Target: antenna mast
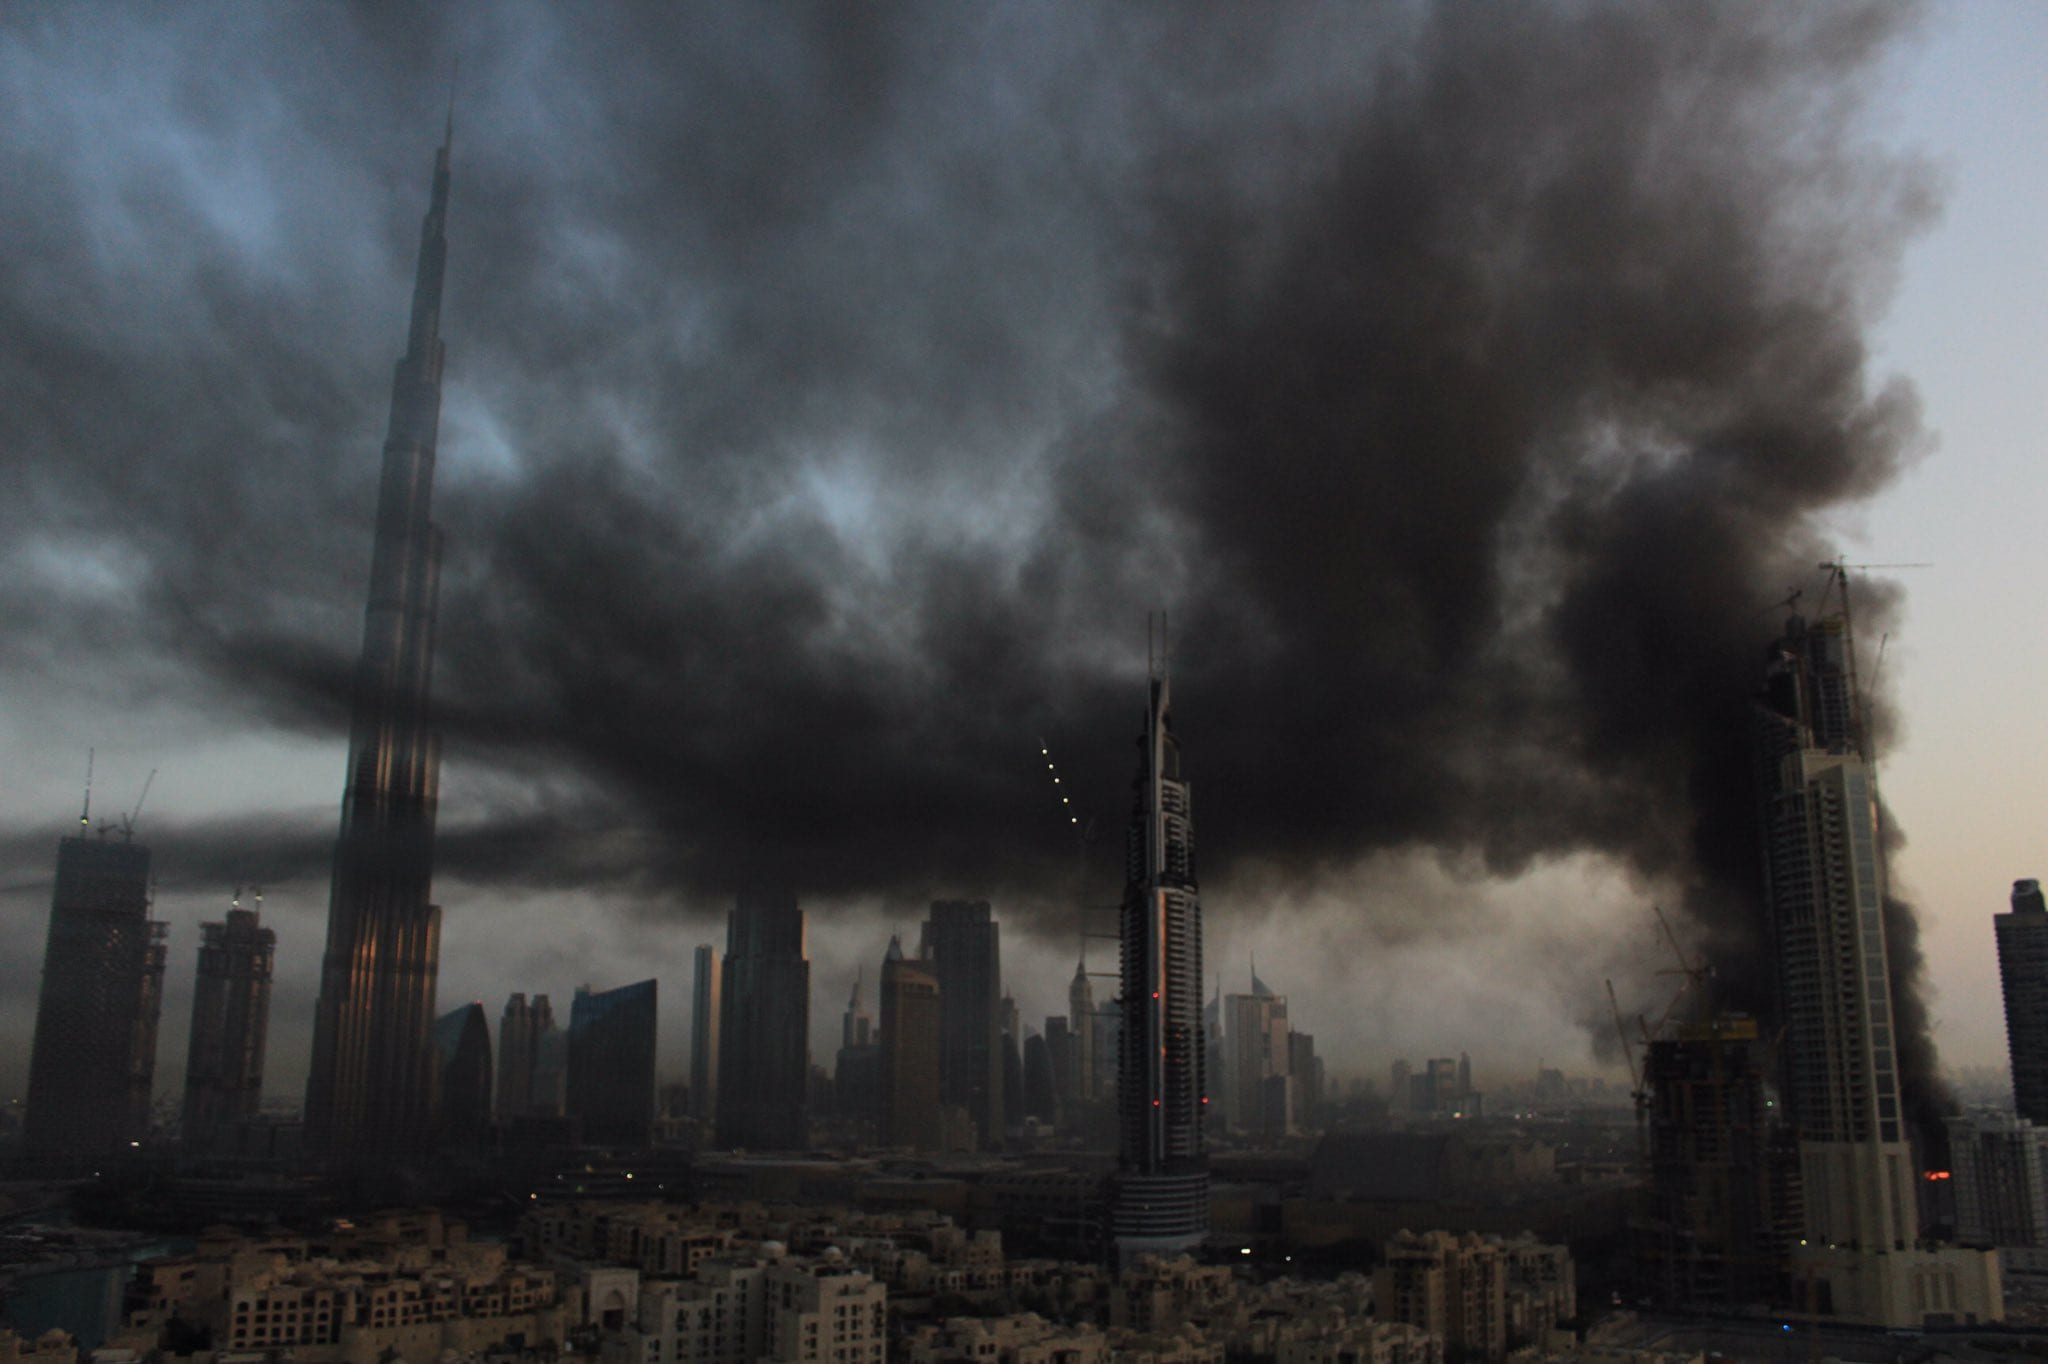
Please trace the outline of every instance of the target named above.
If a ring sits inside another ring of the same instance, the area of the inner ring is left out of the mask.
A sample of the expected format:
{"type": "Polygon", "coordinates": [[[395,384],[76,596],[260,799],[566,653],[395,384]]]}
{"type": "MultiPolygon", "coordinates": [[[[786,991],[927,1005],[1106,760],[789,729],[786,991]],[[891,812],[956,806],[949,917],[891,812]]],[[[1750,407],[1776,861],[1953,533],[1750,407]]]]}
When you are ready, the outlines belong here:
{"type": "Polygon", "coordinates": [[[80,821],[81,827],[90,829],[90,796],[95,754],[95,749],[88,747],[88,761],[85,779],[83,804],[80,821]]]}

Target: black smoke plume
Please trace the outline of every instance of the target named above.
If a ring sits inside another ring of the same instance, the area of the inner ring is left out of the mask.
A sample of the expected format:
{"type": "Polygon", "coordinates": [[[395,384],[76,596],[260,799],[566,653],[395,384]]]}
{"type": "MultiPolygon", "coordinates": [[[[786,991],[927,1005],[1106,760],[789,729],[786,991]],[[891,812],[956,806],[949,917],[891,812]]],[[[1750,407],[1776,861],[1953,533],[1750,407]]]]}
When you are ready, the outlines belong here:
{"type": "MultiPolygon", "coordinates": [[[[1878,64],[1911,18],[1897,6],[1676,4],[1368,9],[712,9],[261,10],[230,34],[191,12],[16,10],[5,19],[9,95],[38,116],[0,133],[0,232],[0,457],[7,467],[0,669],[29,695],[83,676],[85,701],[184,708],[216,731],[275,726],[332,739],[343,729],[384,395],[447,63],[460,56],[439,516],[451,534],[437,688],[452,772],[442,873],[474,881],[593,885],[653,905],[769,873],[814,895],[1066,894],[1075,832],[1037,757],[1054,744],[1076,809],[1116,828],[1140,711],[1143,613],[1168,605],[1209,880],[1246,864],[1341,870],[1379,851],[1430,847],[1500,873],[1586,851],[1679,886],[1737,998],[1762,996],[1744,711],[1779,602],[1833,553],[1823,518],[1881,489],[1920,440],[1912,395],[1870,375],[1864,336],[1932,199],[1917,168],[1866,144],[1855,121],[1878,64]]],[[[1918,1009],[1910,910],[1893,914],[1903,1019],[1918,1009]]],[[[1907,1056],[1922,1094],[1934,1071],[1923,1028],[1907,1056]]]]}

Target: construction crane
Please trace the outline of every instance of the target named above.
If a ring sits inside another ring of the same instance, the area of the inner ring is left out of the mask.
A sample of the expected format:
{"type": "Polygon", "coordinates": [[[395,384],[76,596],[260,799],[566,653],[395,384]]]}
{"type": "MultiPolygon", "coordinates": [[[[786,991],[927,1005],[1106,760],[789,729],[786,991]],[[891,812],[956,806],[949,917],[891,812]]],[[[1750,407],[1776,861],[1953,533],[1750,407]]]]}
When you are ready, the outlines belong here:
{"type": "Polygon", "coordinates": [[[1670,947],[1677,962],[1676,968],[1663,968],[1655,973],[1660,976],[1683,976],[1683,980],[1654,1025],[1642,1023],[1643,1039],[1646,1046],[1662,1035],[1681,1003],[1694,993],[1703,998],[1712,975],[1712,968],[1703,955],[1690,960],[1661,906],[1653,906],[1661,937],[1670,947]]]}
{"type": "Polygon", "coordinates": [[[120,830],[125,841],[132,841],[135,824],[148,795],[158,770],[153,768],[147,776],[141,792],[134,806],[120,821],[120,830]]]}
{"type": "Polygon", "coordinates": [[[1635,1121],[1638,1164],[1639,1171],[1648,1172],[1647,1116],[1648,1112],[1648,1096],[1635,1054],[1635,1045],[1621,1011],[1611,977],[1605,983],[1617,1034],[1629,1073],[1635,1121]]]}
{"type": "Polygon", "coordinates": [[[1843,625],[1850,703],[1852,708],[1851,725],[1857,742],[1865,747],[1868,756],[1869,739],[1865,729],[1863,714],[1865,697],[1858,684],[1856,651],[1849,588],[1850,571],[1885,571],[1933,568],[1932,562],[1850,563],[1838,558],[1817,565],[1827,576],[1822,592],[1823,603],[1830,592],[1838,596],[1843,625]]]}

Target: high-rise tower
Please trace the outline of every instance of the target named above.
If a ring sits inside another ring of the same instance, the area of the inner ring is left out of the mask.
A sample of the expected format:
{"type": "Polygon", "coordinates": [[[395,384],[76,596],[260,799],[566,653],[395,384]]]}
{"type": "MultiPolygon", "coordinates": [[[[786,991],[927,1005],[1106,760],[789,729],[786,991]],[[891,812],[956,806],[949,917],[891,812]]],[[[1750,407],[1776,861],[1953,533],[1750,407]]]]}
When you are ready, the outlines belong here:
{"type": "Polygon", "coordinates": [[[730,916],[721,995],[716,1132],[719,1147],[765,1151],[796,1151],[808,1146],[809,1013],[810,981],[805,916],[792,894],[742,894],[730,916]]]}
{"type": "Polygon", "coordinates": [[[226,1124],[256,1116],[260,1110],[275,943],[275,931],[260,926],[260,893],[256,897],[258,909],[242,909],[238,894],[223,923],[203,923],[189,1041],[182,1132],[187,1148],[204,1148],[226,1124]]]}
{"type": "Polygon", "coordinates": [[[536,993],[530,1001],[523,992],[510,994],[502,1013],[498,1041],[498,1056],[495,1101],[498,1116],[505,1121],[534,1114],[536,1105],[535,1078],[542,1039],[556,1030],[548,995],[536,993]]]}
{"type": "Polygon", "coordinates": [[[981,1149],[1001,1150],[1005,1133],[1000,950],[1000,927],[986,901],[935,901],[923,926],[920,956],[939,983],[941,1018],[939,1041],[942,1104],[963,1108],[975,1125],[981,1149]]]}
{"type": "Polygon", "coordinates": [[[1074,1096],[1081,1099],[1093,1098],[1095,1093],[1094,1074],[1096,1066],[1096,1009],[1084,955],[1077,962],[1076,970],[1069,987],[1069,1026],[1073,1039],[1073,1068],[1072,1085],[1074,1096]]]}
{"type": "Polygon", "coordinates": [[[940,1060],[941,986],[927,963],[904,958],[899,939],[892,935],[881,973],[879,1140],[883,1146],[931,1152],[942,1148],[944,1135],[940,1097],[940,1060]]]}
{"type": "Polygon", "coordinates": [[[1179,746],[1171,725],[1169,680],[1161,667],[1153,678],[1127,842],[1126,885],[1120,914],[1119,1159],[1109,1218],[1120,1259],[1146,1251],[1174,1252],[1199,1246],[1209,1226],[1209,1181],[1203,1128],[1207,1099],[1204,1066],[1202,937],[1189,785],[1182,776],[1179,746]]]}
{"type": "Polygon", "coordinates": [[[718,1028],[721,1015],[721,971],[717,949],[708,943],[695,947],[692,1004],[690,1080],[692,1116],[703,1122],[714,1121],[717,1105],[719,1046],[718,1028]]]}
{"type": "Polygon", "coordinates": [[[23,1147],[31,1162],[52,1170],[93,1168],[104,1156],[128,1149],[148,1134],[165,950],[165,924],[150,919],[149,850],[129,841],[81,834],[60,841],[28,1084],[23,1147]]]}
{"type": "Polygon", "coordinates": [[[1780,1090],[1796,1140],[1803,1222],[1790,1270],[1809,1311],[1872,1324],[1915,1327],[1935,1316],[1963,1322],[2002,1316],[1995,1257],[1920,1248],[1916,1164],[1902,1105],[1884,915],[1885,870],[1875,778],[1857,704],[1852,646],[1845,613],[1810,624],[1795,616],[1768,654],[1766,685],[1756,707],[1755,737],[1767,928],[1777,970],[1780,1090]]]}
{"type": "Polygon", "coordinates": [[[2039,1127],[2048,1127],[2048,903],[2037,880],[2025,879],[2014,882],[2009,911],[1993,917],[2004,1005],[2015,1107],[2019,1115],[2039,1127]]]}
{"type": "Polygon", "coordinates": [[[428,713],[442,535],[430,516],[444,351],[439,328],[445,258],[450,146],[446,138],[435,158],[430,205],[422,226],[407,351],[396,367],[387,440],[384,449],[363,645],[354,685],[350,754],[332,876],[330,912],[305,1109],[308,1146],[335,1160],[368,1167],[401,1165],[425,1155],[432,1141],[436,1060],[432,1042],[440,915],[430,895],[440,747],[428,713]]]}
{"type": "Polygon", "coordinates": [[[652,979],[598,993],[580,986],[572,1004],[568,1043],[568,1112],[579,1120],[584,1143],[638,1149],[651,1145],[656,1108],[658,984],[652,979]]]}

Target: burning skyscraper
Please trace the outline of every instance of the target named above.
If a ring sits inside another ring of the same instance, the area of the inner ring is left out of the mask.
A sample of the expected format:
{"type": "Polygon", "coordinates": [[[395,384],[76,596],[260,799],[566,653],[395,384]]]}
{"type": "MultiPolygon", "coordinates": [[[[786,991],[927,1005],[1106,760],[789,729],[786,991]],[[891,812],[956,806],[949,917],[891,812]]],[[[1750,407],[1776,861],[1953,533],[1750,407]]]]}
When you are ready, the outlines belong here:
{"type": "Polygon", "coordinates": [[[1757,767],[1767,929],[1776,962],[1780,1086],[1796,1138],[1804,1219],[1790,1269],[1807,1308],[1819,1314],[1890,1326],[1995,1318],[2001,1314],[1995,1261],[1969,1253],[1920,1251],[1916,1165],[1902,1100],[1884,917],[1885,869],[1877,794],[1855,680],[1853,646],[1845,610],[1813,624],[1795,616],[1769,653],[1766,685],[1756,708],[1757,767]]]}
{"type": "Polygon", "coordinates": [[[396,1167],[423,1157],[433,1140],[436,1063],[432,1040],[441,917],[431,891],[440,748],[428,711],[442,533],[429,517],[445,354],[439,330],[445,258],[450,146],[446,138],[436,155],[430,204],[422,226],[407,352],[397,364],[382,469],[363,646],[355,678],[349,763],[333,867],[329,920],[305,1109],[308,1144],[331,1160],[371,1167],[396,1167]]]}

